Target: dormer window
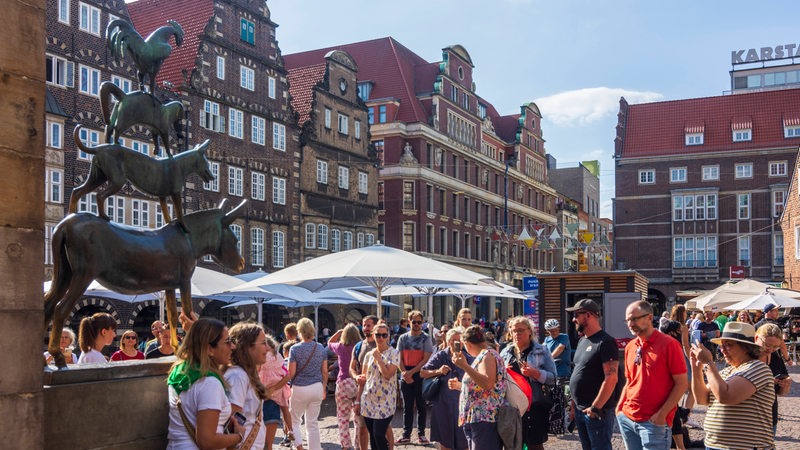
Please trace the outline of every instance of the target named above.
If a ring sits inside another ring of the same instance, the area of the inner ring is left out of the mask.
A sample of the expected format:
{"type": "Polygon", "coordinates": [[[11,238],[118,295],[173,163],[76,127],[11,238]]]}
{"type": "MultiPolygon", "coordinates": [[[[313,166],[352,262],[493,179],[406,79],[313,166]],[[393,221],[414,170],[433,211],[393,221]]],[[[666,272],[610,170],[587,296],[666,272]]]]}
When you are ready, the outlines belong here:
{"type": "Polygon", "coordinates": [[[733,142],[737,142],[750,141],[752,140],[752,129],[745,129],[743,130],[734,130],[732,136],[733,142]]]}
{"type": "Polygon", "coordinates": [[[690,134],[686,134],[685,139],[685,145],[689,146],[696,145],[702,145],[704,141],[704,134],[702,133],[694,133],[690,134]]]}
{"type": "Polygon", "coordinates": [[[685,146],[703,145],[704,141],[704,123],[694,123],[692,124],[687,124],[685,127],[685,146]]]}
{"type": "Polygon", "coordinates": [[[732,135],[732,142],[746,142],[752,140],[752,120],[748,119],[734,120],[731,125],[732,135]]]}
{"type": "Polygon", "coordinates": [[[796,116],[791,118],[783,118],[784,136],[786,138],[796,138],[800,137],[800,116],[796,116]]]}

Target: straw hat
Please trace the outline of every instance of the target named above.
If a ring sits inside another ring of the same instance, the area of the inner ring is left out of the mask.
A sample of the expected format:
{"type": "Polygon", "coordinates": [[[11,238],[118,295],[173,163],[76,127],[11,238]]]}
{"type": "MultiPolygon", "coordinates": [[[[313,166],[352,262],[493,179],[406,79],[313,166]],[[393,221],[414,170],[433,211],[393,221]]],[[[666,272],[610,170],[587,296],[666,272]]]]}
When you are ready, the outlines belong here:
{"type": "Polygon", "coordinates": [[[754,346],[758,346],[755,342],[755,329],[753,325],[745,322],[740,322],[727,322],[720,337],[711,339],[711,342],[720,345],[722,340],[732,340],[737,342],[754,346]]]}

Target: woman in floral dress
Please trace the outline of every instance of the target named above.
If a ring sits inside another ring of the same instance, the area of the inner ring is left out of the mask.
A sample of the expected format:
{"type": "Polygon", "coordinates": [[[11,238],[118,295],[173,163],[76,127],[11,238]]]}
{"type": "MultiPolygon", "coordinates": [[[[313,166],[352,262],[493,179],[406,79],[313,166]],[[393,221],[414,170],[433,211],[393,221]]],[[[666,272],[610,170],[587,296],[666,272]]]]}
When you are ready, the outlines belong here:
{"type": "Polygon", "coordinates": [[[361,398],[360,404],[356,402],[361,411],[355,411],[364,417],[370,437],[370,449],[375,450],[389,450],[389,443],[386,437],[386,431],[390,425],[396,409],[398,384],[396,378],[399,361],[399,354],[396,349],[388,345],[389,329],[386,324],[379,324],[372,330],[377,346],[366,355],[362,373],[366,376],[366,383],[361,398]]]}

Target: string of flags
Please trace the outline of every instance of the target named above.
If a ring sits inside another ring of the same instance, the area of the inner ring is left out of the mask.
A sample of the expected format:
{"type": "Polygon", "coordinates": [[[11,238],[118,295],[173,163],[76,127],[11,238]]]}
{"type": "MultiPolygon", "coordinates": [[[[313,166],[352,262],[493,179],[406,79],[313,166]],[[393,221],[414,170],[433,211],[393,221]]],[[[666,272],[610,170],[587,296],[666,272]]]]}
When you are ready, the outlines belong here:
{"type": "Polygon", "coordinates": [[[601,233],[597,234],[584,229],[580,229],[578,223],[565,224],[565,234],[562,236],[557,227],[553,227],[551,232],[547,235],[545,226],[540,224],[532,225],[530,232],[525,225],[519,234],[507,232],[500,227],[487,227],[486,230],[490,237],[494,241],[512,242],[517,241],[521,242],[530,249],[550,250],[563,247],[566,255],[573,255],[582,252],[586,254],[604,254],[607,260],[611,260],[611,243],[606,234],[601,233]]]}

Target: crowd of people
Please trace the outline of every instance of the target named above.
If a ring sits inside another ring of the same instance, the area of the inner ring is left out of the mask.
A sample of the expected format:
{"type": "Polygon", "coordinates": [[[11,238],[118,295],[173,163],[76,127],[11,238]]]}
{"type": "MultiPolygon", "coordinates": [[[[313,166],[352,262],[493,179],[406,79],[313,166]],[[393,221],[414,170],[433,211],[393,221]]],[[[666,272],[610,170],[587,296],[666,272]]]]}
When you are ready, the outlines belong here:
{"type": "Polygon", "coordinates": [[[343,449],[386,450],[414,441],[424,445],[435,441],[441,449],[544,448],[549,435],[576,430],[583,449],[612,449],[612,433],[617,426],[627,450],[686,448],[685,425],[697,424],[688,416],[695,403],[708,406],[703,426],[706,449],[772,449],[777,425],[779,396],[790,392],[787,364],[791,364],[778,318],[779,310],[770,304],[756,320],[747,312],[689,314],[682,304],[655,321],[653,307],[643,300],[629,304],[624,318],[633,337],[620,355],[616,340],[602,329],[601,307],[590,299],[582,299],[566,310],[579,337],[575,349],[555,318],[544,322],[545,338],[540,344],[533,323],[525,317],[474,325],[469,308],[460,310],[454,322],[437,329],[425,321],[420,311],[412,311],[395,328],[374,316],[365,316],[360,324],[351,323],[321,341],[311,320],[304,318],[285,327],[280,344],[258,324],[244,321],[229,328],[216,319],[181,317],[186,336],[175,352],[169,344],[169,329],[161,321],[152,323],[153,340],[140,342],[134,330],[122,331],[118,350],[107,360],[101,351],[115,340],[117,324],[110,315],[101,312],[81,320],[77,340],[81,356],[72,352],[77,337],[65,327],[59,346],[70,364],[102,363],[176,355],[168,380],[169,418],[168,449],[225,448],[272,450],[279,426],[283,425],[283,445],[300,450],[320,450],[319,413],[328,392],[330,354],[339,370],[334,384],[339,443],[343,449]],[[507,415],[515,389],[527,396],[527,409],[507,415]],[[399,440],[395,440],[390,421],[402,409],[403,425],[399,440]],[[430,439],[426,436],[428,408],[431,412],[430,439]]]}

